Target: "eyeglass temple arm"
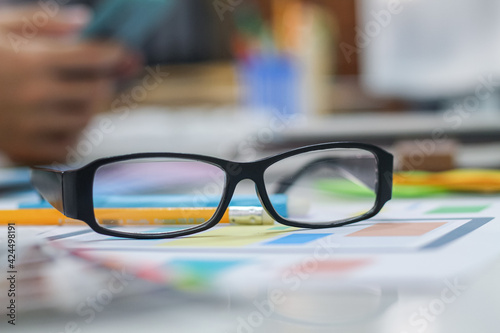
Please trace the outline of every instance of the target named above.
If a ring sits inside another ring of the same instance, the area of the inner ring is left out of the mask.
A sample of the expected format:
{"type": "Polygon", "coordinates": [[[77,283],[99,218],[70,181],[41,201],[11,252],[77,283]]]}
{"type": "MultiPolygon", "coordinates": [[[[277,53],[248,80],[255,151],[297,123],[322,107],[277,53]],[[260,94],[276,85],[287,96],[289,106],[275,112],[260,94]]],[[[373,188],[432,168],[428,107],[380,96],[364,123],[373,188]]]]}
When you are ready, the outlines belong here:
{"type": "MultiPolygon", "coordinates": [[[[356,175],[356,171],[361,171],[354,169],[348,169],[340,164],[344,163],[349,160],[349,159],[345,158],[323,158],[317,159],[307,164],[298,171],[290,176],[283,179],[279,181],[279,185],[276,191],[276,194],[282,194],[286,192],[301,176],[312,170],[317,169],[324,167],[326,163],[329,166],[333,166],[342,171],[354,177],[361,182],[370,189],[375,190],[376,184],[376,180],[372,179],[367,179],[366,173],[360,175],[356,175]]],[[[359,161],[359,158],[351,158],[350,160],[354,160],[359,161]]]]}
{"type": "Polygon", "coordinates": [[[64,213],[63,198],[62,173],[57,171],[50,170],[41,168],[33,168],[31,172],[31,183],[43,198],[59,211],[64,213]]]}

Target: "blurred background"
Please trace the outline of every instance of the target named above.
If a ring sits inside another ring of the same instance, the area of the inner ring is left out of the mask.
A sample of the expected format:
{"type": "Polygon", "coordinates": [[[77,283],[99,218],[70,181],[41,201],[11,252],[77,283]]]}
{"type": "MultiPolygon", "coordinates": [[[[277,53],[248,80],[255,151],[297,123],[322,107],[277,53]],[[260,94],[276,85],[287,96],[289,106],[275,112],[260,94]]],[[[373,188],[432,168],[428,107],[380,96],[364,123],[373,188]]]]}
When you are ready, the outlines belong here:
{"type": "MultiPolygon", "coordinates": [[[[162,22],[140,47],[145,59],[144,75],[126,84],[106,112],[97,116],[75,147],[68,147],[68,162],[75,165],[85,163],[98,157],[143,151],[198,153],[236,160],[250,160],[295,147],[314,143],[349,140],[376,144],[396,154],[396,169],[439,171],[461,168],[500,169],[500,1],[494,0],[176,0],[162,22]]],[[[312,304],[306,313],[301,307],[283,310],[296,320],[298,313],[331,321],[353,309],[354,320],[370,326],[373,315],[377,329],[351,328],[341,323],[340,332],[414,332],[417,328],[408,319],[421,306],[429,306],[443,295],[441,284],[435,294],[422,295],[421,291],[430,286],[421,279],[417,287],[412,285],[399,296],[380,287],[341,285],[333,298],[321,288],[312,289],[322,302],[315,303],[299,293],[295,304],[312,304]],[[333,318],[328,310],[322,318],[315,315],[323,308],[338,311],[333,318]],[[399,307],[390,308],[388,320],[379,316],[397,300],[399,307]],[[345,296],[353,295],[351,306],[345,306],[345,296]],[[392,326],[396,317],[402,324],[392,326]]],[[[230,297],[213,299],[210,294],[174,295],[145,287],[131,290],[148,296],[129,306],[127,302],[117,303],[135,316],[122,316],[121,309],[111,307],[101,314],[93,331],[119,331],[115,322],[123,322],[131,332],[144,328],[137,316],[145,316],[138,309],[150,311],[151,318],[167,323],[184,321],[198,328],[181,331],[192,332],[203,325],[215,332],[231,331],[223,323],[235,324],[236,314],[226,311],[231,308],[244,315],[255,310],[254,303],[237,303],[230,297]],[[191,313],[205,313],[203,317],[192,320],[191,313]],[[228,318],[219,322],[221,314],[228,318]]],[[[496,332],[481,316],[466,316],[478,309],[496,319],[493,303],[498,303],[496,283],[500,268],[497,263],[494,274],[488,275],[439,318],[442,326],[440,332],[469,331],[481,324],[484,332],[496,332]]],[[[98,291],[86,286],[104,279],[99,272],[82,287],[74,288],[54,266],[46,269],[55,286],[82,293],[82,298],[98,291]]],[[[45,321],[45,328],[68,320],[67,316],[51,318],[42,313],[26,319],[33,327],[45,321]]],[[[72,293],[66,292],[58,299],[80,323],[84,317],[73,315],[73,307],[65,305],[72,293]]],[[[102,1],[45,0],[87,5],[97,9],[102,1]]],[[[455,265],[476,261],[473,252],[456,257],[455,265]]],[[[475,238],[477,244],[493,244],[497,229],[492,230],[490,239],[475,238]]],[[[81,272],[63,261],[60,269],[74,274],[81,272]]],[[[416,212],[405,209],[394,213],[397,218],[411,216],[416,212]]],[[[292,331],[284,323],[268,332],[292,331]]],[[[246,280],[241,279],[242,289],[253,297],[246,280]]],[[[492,184],[492,177],[487,173],[480,184],[492,184]]],[[[315,332],[333,332],[327,325],[315,332]]],[[[143,260],[140,250],[130,258],[143,260]]],[[[421,271],[430,270],[422,259],[421,271]]],[[[39,1],[11,0],[17,4],[39,1]]],[[[42,256],[41,261],[59,262],[42,256]]],[[[271,266],[258,266],[263,272],[271,266]]],[[[305,287],[315,286],[312,279],[305,287]]]]}
{"type": "MultiPolygon", "coordinates": [[[[500,158],[491,154],[500,139],[500,102],[499,97],[500,75],[500,3],[494,0],[462,1],[356,0],[186,0],[177,2],[142,47],[148,67],[160,64],[165,77],[159,86],[145,92],[140,80],[129,85],[129,100],[118,97],[110,116],[120,115],[115,131],[90,149],[80,149],[79,155],[84,158],[141,150],[157,150],[201,152],[242,159],[251,159],[260,154],[306,144],[329,141],[350,140],[374,143],[395,151],[402,160],[418,151],[424,161],[408,167],[435,170],[457,167],[500,167],[500,158]]],[[[71,1],[67,4],[83,3],[95,7],[100,1],[71,1]]]]}

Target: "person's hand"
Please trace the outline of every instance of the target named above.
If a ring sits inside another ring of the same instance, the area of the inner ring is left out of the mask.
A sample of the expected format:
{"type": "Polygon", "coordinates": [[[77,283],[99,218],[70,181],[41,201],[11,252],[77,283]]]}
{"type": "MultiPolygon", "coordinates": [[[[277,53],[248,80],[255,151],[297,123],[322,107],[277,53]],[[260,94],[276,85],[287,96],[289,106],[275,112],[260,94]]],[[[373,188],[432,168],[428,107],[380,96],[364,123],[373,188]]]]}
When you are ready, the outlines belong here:
{"type": "Polygon", "coordinates": [[[61,9],[56,17],[47,17],[46,25],[36,26],[37,32],[27,30],[26,22],[34,16],[40,8],[33,7],[13,10],[9,13],[0,13],[0,150],[16,163],[23,164],[41,164],[64,161],[70,147],[76,143],[83,129],[95,113],[108,108],[113,97],[116,79],[132,74],[138,70],[139,64],[136,57],[117,44],[106,42],[80,42],[75,38],[82,27],[87,23],[87,16],[82,8],[65,11],[61,9]]]}

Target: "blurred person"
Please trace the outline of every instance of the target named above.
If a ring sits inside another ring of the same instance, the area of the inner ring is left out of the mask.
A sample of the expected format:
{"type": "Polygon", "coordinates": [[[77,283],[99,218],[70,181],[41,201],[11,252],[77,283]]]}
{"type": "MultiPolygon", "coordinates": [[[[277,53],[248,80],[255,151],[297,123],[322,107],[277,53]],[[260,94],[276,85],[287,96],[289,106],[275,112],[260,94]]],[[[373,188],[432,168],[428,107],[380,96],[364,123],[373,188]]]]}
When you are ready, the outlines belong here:
{"type": "Polygon", "coordinates": [[[88,23],[90,12],[82,6],[73,6],[61,9],[53,16],[46,15],[43,21],[40,6],[0,6],[0,150],[12,163],[24,165],[43,164],[64,161],[69,147],[77,143],[82,130],[86,127],[93,115],[108,108],[115,92],[115,85],[118,81],[136,74],[140,66],[139,57],[116,43],[100,41],[82,41],[77,38],[80,30],[88,23]]]}

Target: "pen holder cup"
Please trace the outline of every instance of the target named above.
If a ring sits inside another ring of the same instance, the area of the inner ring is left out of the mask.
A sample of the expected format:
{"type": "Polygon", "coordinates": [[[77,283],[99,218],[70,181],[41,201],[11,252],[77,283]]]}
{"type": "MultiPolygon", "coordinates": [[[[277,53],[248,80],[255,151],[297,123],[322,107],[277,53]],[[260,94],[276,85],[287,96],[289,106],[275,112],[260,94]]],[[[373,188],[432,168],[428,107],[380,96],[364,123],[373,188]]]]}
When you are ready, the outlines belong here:
{"type": "Polygon", "coordinates": [[[243,105],[255,110],[264,110],[271,113],[283,116],[291,116],[299,113],[301,108],[300,77],[298,65],[296,61],[289,56],[277,54],[269,55],[252,55],[240,60],[238,67],[240,84],[242,91],[242,101],[243,105]]]}

